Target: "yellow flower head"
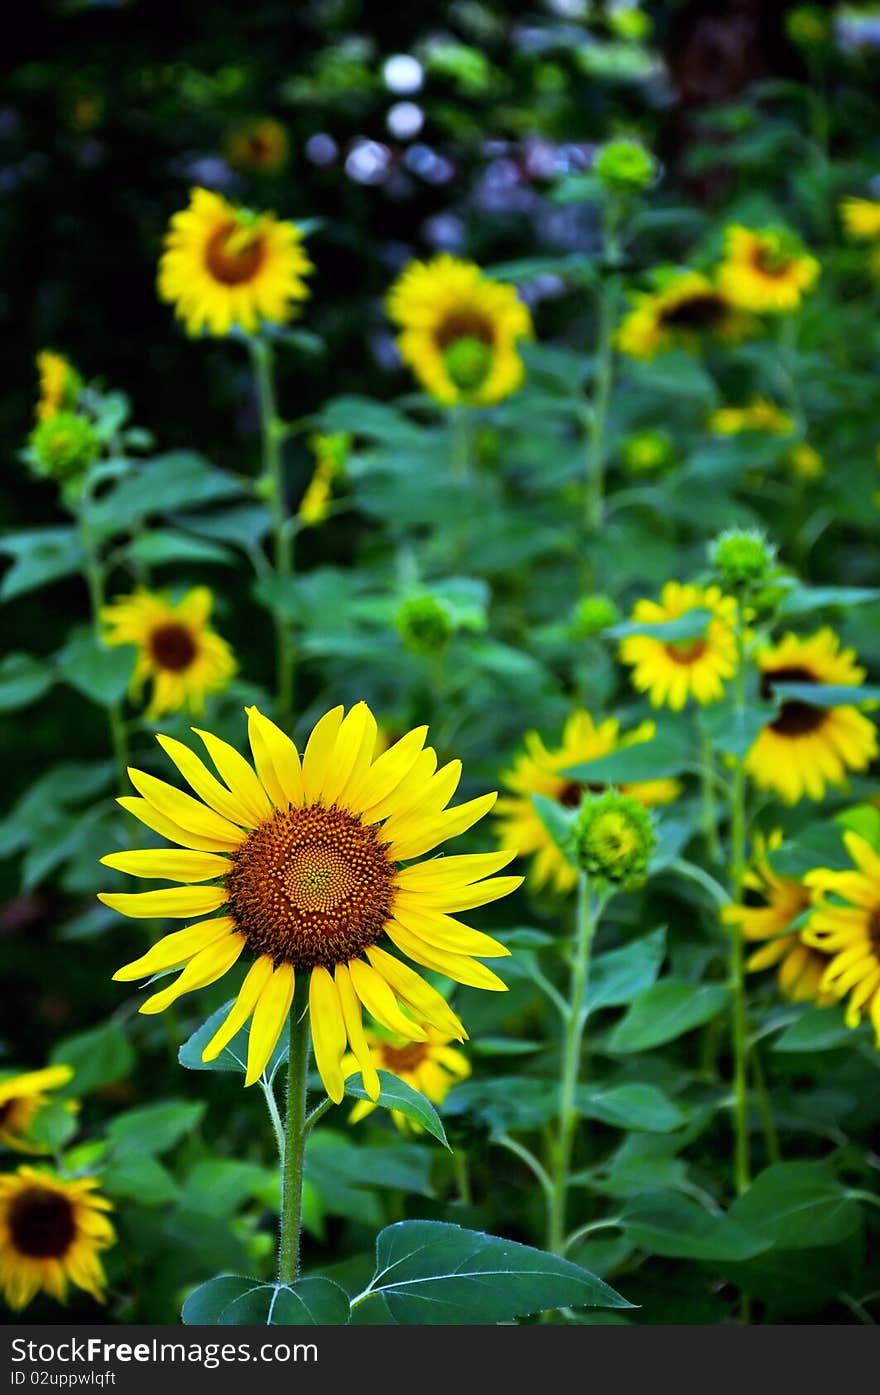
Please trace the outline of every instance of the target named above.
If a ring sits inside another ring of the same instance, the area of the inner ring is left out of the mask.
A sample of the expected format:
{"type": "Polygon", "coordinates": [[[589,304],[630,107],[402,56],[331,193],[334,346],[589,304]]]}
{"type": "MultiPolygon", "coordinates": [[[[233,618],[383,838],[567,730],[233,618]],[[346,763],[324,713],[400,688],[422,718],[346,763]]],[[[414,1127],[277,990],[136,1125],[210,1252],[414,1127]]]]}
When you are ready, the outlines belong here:
{"type": "Polygon", "coordinates": [[[235,672],[236,665],[229,645],[208,626],[214,597],[208,587],[196,587],[175,604],[164,595],[143,589],[118,599],[101,610],[101,620],[105,627],[105,643],[111,646],[132,644],[138,649],[131,685],[132,698],[138,702],[145,679],[152,679],[152,694],[147,716],[151,719],[183,707],[196,714],[203,712],[205,696],[225,687],[235,672]]]}
{"type": "MultiPolygon", "coordinates": [[[[785,699],[775,720],[763,729],[746,757],[746,769],[757,786],[775,791],[789,805],[806,796],[814,801],[823,798],[827,785],[845,787],[848,771],[864,771],[877,753],[877,734],[873,723],[853,706],[829,707],[815,706],[804,700],[785,699]]],[[[840,651],[838,637],[828,628],[804,640],[788,632],[780,643],[758,653],[757,659],[762,675],[762,696],[772,698],[776,684],[829,684],[858,687],[864,680],[866,671],[857,665],[853,650],[840,651]]]]}
{"type": "Polygon", "coordinates": [[[293,317],[297,303],[309,295],[304,278],[313,268],[303,247],[302,234],[294,223],[277,220],[273,213],[255,213],[234,206],[217,193],[199,187],[192,191],[189,207],[172,217],[159,267],[158,292],[161,299],[175,306],[175,311],[192,336],[204,331],[216,336],[226,336],[233,327],[255,334],[263,323],[284,324],[293,317]]]}
{"type": "Polygon", "coordinates": [[[797,238],[785,228],[753,230],[740,225],[731,225],[725,231],[725,257],[718,270],[718,283],[732,303],[747,311],[769,314],[785,314],[798,308],[804,295],[812,288],[821,271],[820,262],[805,250],[797,238]]]}
{"type": "Polygon", "coordinates": [[[460,403],[483,405],[495,403],[515,392],[523,382],[524,368],[516,343],[532,334],[531,316],[513,286],[486,278],[477,265],[442,254],[427,262],[413,261],[401,275],[387,296],[387,314],[401,331],[397,341],[401,356],[428,392],[447,407],[460,403]]]}
{"type": "Polygon", "coordinates": [[[287,163],[289,147],[287,132],[281,123],[269,116],[251,120],[232,129],[227,136],[225,143],[225,153],[230,164],[236,169],[271,174],[279,172],[287,163]]]}
{"type": "Polygon", "coordinates": [[[332,499],[333,481],[344,473],[347,455],[351,440],[350,433],[342,432],[329,435],[317,434],[310,436],[308,443],[315,455],[316,461],[314,472],[301,500],[297,516],[304,526],[313,526],[322,523],[328,516],[332,499]]]}
{"type": "Polygon", "coordinates": [[[854,240],[874,241],[880,239],[880,201],[854,197],[848,197],[842,201],[839,207],[840,216],[847,235],[854,240]]]}
{"type": "MultiPolygon", "coordinates": [[[[516,757],[513,767],[501,778],[511,794],[501,798],[497,806],[499,840],[506,846],[514,847],[521,857],[533,857],[529,879],[536,889],[548,884],[560,894],[570,892],[577,882],[578,871],[565,859],[538,816],[531,795],[540,794],[570,808],[579,806],[586,789],[597,789],[560,774],[566,769],[607,755],[620,748],[651,740],[655,731],[653,722],[645,722],[629,733],[621,734],[619,721],[609,718],[596,724],[588,711],[576,710],[567,720],[559,746],[548,749],[537,732],[529,732],[525,738],[525,750],[516,757]]],[[[620,791],[635,797],[646,807],[672,802],[681,791],[676,780],[661,779],[622,785],[620,791]]]]}
{"type": "Polygon", "coordinates": [[[82,386],[82,379],[66,358],[62,355],[50,350],[43,350],[36,356],[36,363],[39,379],[39,398],[35,411],[36,419],[41,422],[48,420],[60,412],[74,408],[82,386]]]}
{"type": "Polygon", "coordinates": [[[735,632],[736,602],[714,585],[706,588],[670,582],[664,586],[659,603],[644,598],[637,602],[632,615],[633,622],[656,624],[678,619],[695,610],[711,611],[704,633],[696,637],[675,641],[644,634],[629,635],[621,641],[619,655],[622,662],[633,667],[632,681],[637,690],[647,693],[653,706],[667,705],[678,712],[691,696],[700,704],[712,703],[723,697],[724,683],[736,670],[736,643],[735,632]]]}
{"type": "Polygon", "coordinates": [[[805,880],[816,896],[817,906],[803,935],[804,942],[830,958],[821,983],[822,990],[839,1000],[850,995],[846,1013],[847,1026],[856,1027],[864,1014],[869,1014],[880,1046],[880,886],[880,857],[864,838],[848,830],[843,838],[856,870],[839,872],[820,868],[807,874],[805,880]]]}
{"type": "Polygon", "coordinates": [[[0,1175],[0,1288],[9,1307],[16,1311],[25,1307],[40,1290],[63,1303],[70,1281],[100,1302],[105,1301],[105,1277],[99,1254],[115,1242],[115,1232],[105,1213],[112,1208],[111,1203],[96,1190],[98,1183],[95,1178],[67,1179],[22,1165],[16,1173],[0,1175]]]}
{"type": "Polygon", "coordinates": [[[35,1120],[48,1101],[48,1092],[63,1087],[72,1079],[73,1071],[68,1065],[57,1065],[40,1070],[0,1079],[0,1143],[16,1151],[36,1153],[47,1151],[44,1147],[27,1137],[35,1120]]]}
{"type": "Polygon", "coordinates": [[[809,443],[802,441],[794,444],[786,454],[786,463],[792,474],[804,480],[814,480],[822,477],[825,471],[825,466],[821,455],[809,443]]]}
{"type": "Polygon", "coordinates": [[[754,972],[778,965],[778,983],[783,996],[792,1001],[816,1000],[823,1006],[833,1001],[832,996],[821,989],[821,981],[828,964],[827,957],[807,944],[800,930],[790,928],[811,905],[813,898],[809,887],[800,879],[779,875],[771,866],[768,855],[783,843],[782,830],[774,830],[766,839],[760,834],[754,838],[752,863],[743,880],[743,888],[753,899],[747,904],[731,904],[722,910],[722,919],[726,924],[738,927],[746,940],[764,942],[747,960],[746,968],[754,972]]]}
{"type": "Polygon", "coordinates": [[[794,423],[791,417],[766,397],[757,396],[741,408],[727,407],[718,409],[709,417],[709,428],[714,434],[731,435],[747,432],[754,432],[779,435],[788,435],[794,431],[794,423]]]}
{"type": "Polygon", "coordinates": [[[246,1086],[260,1078],[289,1016],[297,972],[307,976],[311,1036],[318,1070],[330,1097],[338,1104],[344,1093],[343,1055],[350,1044],[371,1099],[379,1097],[378,1075],[362,1022],[363,1006],[383,1029],[410,1042],[425,1042],[431,1026],[451,1039],[464,1040],[465,1030],[440,993],[389,949],[445,976],[474,987],[503,991],[505,984],[479,960],[508,954],[502,945],[454,917],[506,895],[522,882],[519,876],[491,877],[515,856],[512,851],[419,859],[443,842],[471,828],[496,802],[491,793],[447,809],[462,772],[457,759],[438,770],[436,752],[424,745],[427,727],[416,728],[375,759],[377,724],[367,705],[360,702],[345,715],[341,705],[324,714],[312,731],[301,759],[294,742],[253,706],[247,710],[254,769],[234,748],[207,732],[198,732],[217,770],[219,781],[189,747],[162,735],[157,739],[199,799],[136,769],[129,773],[141,798],[121,798],[122,807],[184,850],[149,850],[111,854],[102,861],[123,872],[185,884],[176,888],[135,894],[101,894],[103,903],[133,918],[210,918],[167,936],[140,958],[117,971],[116,979],[133,980],[185,964],[176,980],[149,996],[140,1011],[160,1013],[183,993],[216,982],[247,952],[251,963],[231,1012],[202,1054],[211,1061],[250,1019],[246,1086]]]}
{"type": "Polygon", "coordinates": [[[648,361],[661,351],[677,347],[693,352],[698,352],[704,335],[708,334],[728,343],[737,342],[749,332],[750,324],[746,317],[737,311],[723,291],[702,273],[686,270],[665,275],[657,291],[636,293],[634,307],[624,318],[616,331],[615,344],[621,354],[648,361]]]}
{"type": "MultiPolygon", "coordinates": [[[[399,1037],[389,1038],[369,1030],[365,1033],[376,1067],[398,1077],[436,1105],[441,1105],[452,1086],[470,1075],[471,1067],[465,1055],[450,1044],[453,1039],[429,1026],[426,1039],[422,1041],[407,1040],[399,1037]]],[[[394,1122],[402,1132],[422,1133],[421,1127],[400,1111],[394,1109],[391,1113],[394,1122]]],[[[356,1122],[370,1114],[376,1106],[370,1100],[360,1100],[349,1114],[350,1122],[356,1122]]],[[[343,1059],[342,1068],[345,1076],[356,1073],[358,1066],[355,1056],[351,1055],[343,1059]]]]}

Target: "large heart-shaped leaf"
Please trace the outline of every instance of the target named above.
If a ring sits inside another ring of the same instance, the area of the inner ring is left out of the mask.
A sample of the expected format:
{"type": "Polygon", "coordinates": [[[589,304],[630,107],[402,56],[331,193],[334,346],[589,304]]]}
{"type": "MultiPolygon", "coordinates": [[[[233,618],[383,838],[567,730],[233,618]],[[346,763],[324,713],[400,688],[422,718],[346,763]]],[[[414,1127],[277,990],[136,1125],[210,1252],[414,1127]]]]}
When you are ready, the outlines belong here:
{"type": "Polygon", "coordinates": [[[349,1301],[343,1289],[330,1280],[320,1276],[303,1278],[291,1284],[269,1283],[238,1275],[222,1275],[209,1280],[194,1291],[184,1303],[181,1316],[185,1325],[345,1325],[349,1319],[349,1301]]]}

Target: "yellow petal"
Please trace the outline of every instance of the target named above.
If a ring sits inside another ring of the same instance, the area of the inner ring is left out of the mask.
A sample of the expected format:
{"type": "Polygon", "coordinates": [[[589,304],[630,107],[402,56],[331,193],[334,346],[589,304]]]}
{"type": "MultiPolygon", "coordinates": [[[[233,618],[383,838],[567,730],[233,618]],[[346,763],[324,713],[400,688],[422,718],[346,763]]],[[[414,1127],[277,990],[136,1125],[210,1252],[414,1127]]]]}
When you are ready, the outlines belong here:
{"type": "Polygon", "coordinates": [[[430,890],[468,885],[492,875],[510,863],[518,855],[515,849],[509,849],[496,852],[460,855],[440,856],[401,870],[396,878],[398,887],[409,889],[430,890]]]}
{"type": "Polygon", "coordinates": [[[273,805],[252,767],[234,747],[209,732],[193,728],[205,745],[221,777],[248,813],[250,824],[256,825],[268,818],[273,811],[273,805]]]}
{"type": "Polygon", "coordinates": [[[242,841],[241,829],[204,804],[161,780],[148,774],[130,768],[128,773],[135,787],[159,813],[176,823],[181,827],[202,836],[222,839],[236,846],[242,841]]]}
{"type": "Polygon", "coordinates": [[[340,794],[346,786],[360,776],[369,764],[375,744],[377,729],[376,721],[366,703],[360,702],[351,709],[340,725],[332,761],[322,785],[321,796],[325,804],[330,805],[338,802],[340,794]]]}
{"type": "Polygon", "coordinates": [[[371,963],[379,973],[392,987],[396,995],[414,1010],[420,1019],[430,1024],[444,1035],[462,1041],[467,1039],[467,1034],[463,1026],[442,995],[411,968],[378,947],[374,945],[365,951],[371,963]]]}
{"type": "Polygon", "coordinates": [[[249,739],[256,769],[263,784],[277,808],[284,810],[290,805],[300,808],[303,798],[300,758],[295,744],[255,706],[247,707],[249,739]]]}
{"type": "Polygon", "coordinates": [[[224,975],[238,959],[245,946],[245,937],[240,934],[232,934],[214,942],[198,953],[185,967],[173,984],[148,998],[139,1009],[142,1014],[152,1015],[164,1010],[185,993],[211,984],[224,975]]]}
{"type": "Polygon", "coordinates": [[[251,826],[247,809],[239,799],[215,778],[198,756],[180,741],[157,733],[157,740],[196,794],[220,815],[238,825],[251,826]]]}
{"type": "Polygon", "coordinates": [[[232,866],[227,858],[204,852],[155,849],[109,854],[100,859],[103,864],[120,871],[136,876],[189,883],[209,880],[226,875],[232,866]]]}
{"type": "Polygon", "coordinates": [[[340,998],[333,980],[325,968],[318,966],[311,971],[309,995],[309,1006],[311,1033],[317,1067],[329,1097],[337,1104],[342,1100],[344,1093],[344,1080],[341,1065],[346,1046],[346,1030],[340,998]]]}
{"type": "Polygon", "coordinates": [[[420,795],[424,793],[431,777],[436,769],[437,761],[436,753],[432,747],[426,747],[417,754],[411,768],[384,799],[372,805],[362,816],[365,822],[375,823],[394,815],[395,811],[402,805],[409,805],[420,795]]]}
{"type": "Polygon", "coordinates": [[[484,965],[466,956],[434,948],[394,921],[386,925],[386,931],[394,944],[416,962],[466,985],[496,991],[506,991],[507,985],[484,965]]]}
{"type": "Polygon", "coordinates": [[[195,849],[212,852],[234,851],[241,843],[245,835],[237,829],[235,839],[222,839],[200,836],[183,828],[159,812],[143,798],[126,796],[118,798],[116,802],[126,811],[145,825],[169,840],[189,849],[195,849]]]}
{"type": "Polygon", "coordinates": [[[497,798],[497,792],[492,792],[455,807],[426,822],[414,820],[392,844],[391,855],[397,860],[407,860],[421,855],[445,840],[457,836],[468,829],[486,814],[493,806],[497,798]]]}
{"type": "Polygon", "coordinates": [[[408,1040],[420,1041],[428,1039],[423,1028],[402,1012],[389,985],[377,970],[359,960],[351,960],[348,966],[352,983],[360,1000],[375,1019],[388,1030],[399,1034],[408,1040]]]}
{"type": "Polygon", "coordinates": [[[227,893],[224,887],[182,887],[138,893],[98,893],[98,899],[115,911],[133,918],[189,918],[213,912],[226,903],[227,893]]]}
{"type": "Polygon", "coordinates": [[[423,746],[428,730],[427,726],[422,726],[408,733],[381,755],[365,773],[361,781],[349,790],[350,807],[364,813],[369,811],[387,797],[400,783],[415,763],[423,746]]]}
{"type": "Polygon", "coordinates": [[[274,972],[271,978],[261,992],[255,1008],[249,1034],[247,1068],[244,1086],[250,1086],[261,1076],[273,1052],[289,1015],[294,993],[295,979],[293,967],[288,963],[282,963],[274,972]]]}
{"type": "Polygon", "coordinates": [[[403,796],[402,789],[394,792],[393,804],[386,827],[389,839],[393,840],[399,830],[415,809],[418,819],[425,821],[438,816],[445,808],[460,783],[462,764],[460,760],[453,760],[436,772],[432,773],[422,789],[410,790],[407,797],[403,796]]]}
{"type": "Polygon", "coordinates": [[[304,793],[307,805],[313,803],[320,797],[323,783],[329,772],[329,767],[334,750],[344,711],[343,706],[337,706],[322,716],[316,724],[309,738],[303,755],[302,774],[304,793]]]}
{"type": "Polygon", "coordinates": [[[205,1047],[202,1053],[202,1061],[209,1062],[216,1059],[252,1014],[259,998],[273,973],[273,961],[267,956],[261,956],[251,966],[242,984],[235,1002],[218,1030],[205,1047]]]}
{"type": "Polygon", "coordinates": [[[458,912],[473,909],[489,903],[511,893],[523,883],[523,876],[496,877],[474,886],[455,889],[430,891],[421,889],[417,892],[400,892],[398,897],[417,908],[434,909],[439,911],[458,912]]]}
{"type": "Polygon", "coordinates": [[[230,917],[218,917],[170,934],[162,938],[142,956],[117,970],[113,976],[114,980],[130,981],[146,977],[181,964],[209,945],[233,932],[236,926],[230,917]]]}
{"type": "Polygon", "coordinates": [[[442,913],[422,910],[418,905],[414,907],[403,903],[403,898],[397,898],[393,910],[393,916],[404,928],[409,930],[430,946],[438,950],[484,958],[506,957],[511,953],[504,945],[486,934],[475,930],[442,913]]]}
{"type": "Polygon", "coordinates": [[[341,1006],[344,1023],[350,1045],[360,1067],[364,1087],[372,1100],[377,1100],[380,1093],[380,1082],[363,1029],[361,1004],[355,992],[347,967],[339,963],[335,970],[335,982],[341,1006]]]}

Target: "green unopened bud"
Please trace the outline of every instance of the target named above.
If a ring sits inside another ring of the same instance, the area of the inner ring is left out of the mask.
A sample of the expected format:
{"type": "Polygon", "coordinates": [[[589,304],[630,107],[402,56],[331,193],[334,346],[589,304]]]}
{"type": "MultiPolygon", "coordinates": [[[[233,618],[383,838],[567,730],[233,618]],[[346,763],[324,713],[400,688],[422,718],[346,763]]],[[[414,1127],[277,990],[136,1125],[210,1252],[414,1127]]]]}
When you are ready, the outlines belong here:
{"type": "Polygon", "coordinates": [[[576,607],[572,624],[572,630],[574,637],[579,639],[592,637],[617,622],[620,618],[618,607],[610,597],[600,594],[583,597],[576,607]]]}
{"type": "Polygon", "coordinates": [[[444,364],[449,378],[459,390],[466,393],[477,391],[484,383],[492,368],[492,350],[490,345],[478,338],[471,336],[463,336],[450,344],[444,352],[444,364]]]}
{"type": "Polygon", "coordinates": [[[573,847],[577,863],[590,879],[622,888],[633,886],[644,880],[650,858],[656,845],[656,837],[649,813],[637,799],[612,789],[598,795],[587,794],[572,826],[573,847]]]}
{"type": "Polygon", "coordinates": [[[445,648],[452,636],[454,628],[449,610],[439,599],[429,594],[410,597],[400,607],[395,618],[395,626],[405,646],[410,652],[422,655],[438,654],[445,648]]]}
{"type": "Polygon", "coordinates": [[[78,480],[99,454],[100,443],[94,428],[86,419],[71,412],[61,411],[40,423],[30,435],[28,458],[36,474],[55,480],[60,485],[69,485],[78,480]]]}
{"type": "Polygon", "coordinates": [[[775,549],[757,529],[745,530],[728,530],[717,537],[709,546],[710,562],[725,583],[734,587],[750,584],[765,579],[773,567],[775,560],[775,549]]]}
{"type": "Polygon", "coordinates": [[[665,433],[658,431],[645,431],[633,434],[624,443],[622,451],[624,465],[632,474],[647,474],[659,472],[671,464],[673,457],[673,446],[671,440],[665,433]]]}
{"type": "Polygon", "coordinates": [[[637,7],[628,7],[612,11],[608,16],[608,22],[612,32],[621,38],[637,42],[646,40],[651,34],[653,27],[652,19],[637,7]]]}
{"type": "Polygon", "coordinates": [[[816,5],[807,4],[788,11],[785,17],[785,27],[787,35],[792,42],[802,48],[822,47],[828,43],[832,34],[832,18],[828,12],[816,5]]]}
{"type": "Polygon", "coordinates": [[[636,192],[647,188],[653,181],[656,167],[653,157],[639,142],[627,139],[609,141],[600,148],[594,161],[594,172],[603,185],[614,192],[636,192]]]}

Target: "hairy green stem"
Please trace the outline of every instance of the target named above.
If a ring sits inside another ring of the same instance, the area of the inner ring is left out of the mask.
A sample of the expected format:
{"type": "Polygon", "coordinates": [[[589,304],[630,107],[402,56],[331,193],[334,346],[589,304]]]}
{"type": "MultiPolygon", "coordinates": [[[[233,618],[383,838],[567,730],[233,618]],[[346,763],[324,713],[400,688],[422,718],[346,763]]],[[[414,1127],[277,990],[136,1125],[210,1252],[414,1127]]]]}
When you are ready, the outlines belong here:
{"type": "MultiPolygon", "coordinates": [[[[741,1194],[749,1187],[750,1177],[748,1122],[748,1080],[747,1073],[748,1037],[743,936],[738,926],[730,925],[730,978],[733,997],[732,1030],[734,1116],[734,1180],[737,1193],[741,1194]]],[[[746,862],[746,790],[744,757],[738,754],[731,791],[731,846],[730,879],[731,899],[736,903],[741,902],[746,862]]],[[[734,692],[736,709],[741,718],[746,705],[745,684],[745,647],[743,631],[743,608],[741,600],[737,606],[736,631],[737,661],[734,692]]]]}
{"type": "Polygon", "coordinates": [[[273,612],[276,641],[277,710],[280,724],[286,731],[292,720],[295,695],[295,658],[291,625],[281,610],[290,604],[284,582],[294,574],[294,534],[287,511],[284,483],[282,449],[285,427],[277,412],[274,376],[274,359],[270,342],[259,338],[249,338],[248,342],[255,375],[261,424],[262,456],[261,490],[268,503],[272,520],[274,570],[281,583],[281,595],[273,612]]]}
{"type": "Polygon", "coordinates": [[[307,1138],[306,1119],[307,1077],[309,1058],[309,1018],[307,1008],[307,976],[299,974],[289,1021],[289,1048],[284,1153],[283,1157],[278,1279],[279,1283],[293,1283],[300,1275],[300,1248],[305,1147],[307,1138]]]}
{"type": "MultiPolygon", "coordinates": [[[[614,353],[613,338],[617,311],[618,283],[616,272],[603,277],[597,304],[597,339],[590,414],[585,497],[585,523],[588,534],[596,534],[601,530],[604,519],[605,474],[607,451],[607,424],[613,386],[614,368],[614,353]]],[[[616,230],[616,220],[608,215],[605,229],[606,259],[612,267],[616,266],[620,253],[616,230]]]]}
{"type": "Polygon", "coordinates": [[[713,750],[711,740],[705,731],[700,730],[700,739],[701,822],[706,845],[707,856],[711,864],[716,865],[722,861],[722,851],[718,832],[715,793],[715,770],[713,750]]]}
{"type": "Polygon", "coordinates": [[[451,470],[453,478],[459,482],[464,482],[469,478],[471,467],[471,432],[470,409],[466,406],[460,405],[453,408],[451,412],[451,470]]]}

